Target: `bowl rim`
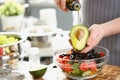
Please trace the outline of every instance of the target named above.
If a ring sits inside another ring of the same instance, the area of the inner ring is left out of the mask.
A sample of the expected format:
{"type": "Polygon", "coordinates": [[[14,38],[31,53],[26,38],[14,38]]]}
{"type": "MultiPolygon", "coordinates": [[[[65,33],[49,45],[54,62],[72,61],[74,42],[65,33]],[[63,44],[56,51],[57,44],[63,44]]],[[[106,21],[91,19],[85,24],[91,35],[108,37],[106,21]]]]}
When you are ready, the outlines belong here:
{"type": "MultiPolygon", "coordinates": [[[[88,61],[92,61],[100,59],[105,59],[103,58],[109,57],[109,50],[106,48],[101,46],[97,46],[92,49],[99,47],[97,48],[101,48],[105,50],[106,51],[105,55],[106,54],[105,56],[99,58],[89,59],[76,60],[73,60],[63,59],[61,60],[74,61],[83,61],[87,62],[88,61]]],[[[64,49],[55,51],[54,53],[59,53],[60,52],[61,53],[67,50],[68,50],[69,52],[70,48],[66,49],[64,49]]],[[[55,57],[58,55],[54,55],[55,58],[60,60],[62,58],[55,57]]]]}
{"type": "Polygon", "coordinates": [[[0,35],[16,35],[20,37],[21,39],[18,41],[6,44],[2,45],[0,45],[0,47],[4,48],[5,47],[18,44],[26,40],[27,38],[27,34],[20,32],[0,32],[0,35]]]}

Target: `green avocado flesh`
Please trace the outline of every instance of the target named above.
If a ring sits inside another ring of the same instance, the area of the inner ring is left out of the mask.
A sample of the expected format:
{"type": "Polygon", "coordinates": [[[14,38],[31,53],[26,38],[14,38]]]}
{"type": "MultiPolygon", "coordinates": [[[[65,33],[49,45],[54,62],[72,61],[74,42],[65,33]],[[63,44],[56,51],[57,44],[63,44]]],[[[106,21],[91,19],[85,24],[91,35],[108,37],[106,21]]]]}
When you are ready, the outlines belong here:
{"type": "Polygon", "coordinates": [[[89,35],[89,31],[87,27],[83,25],[77,25],[73,26],[73,27],[70,32],[71,43],[74,49],[80,51],[85,48],[87,40],[89,35]]]}

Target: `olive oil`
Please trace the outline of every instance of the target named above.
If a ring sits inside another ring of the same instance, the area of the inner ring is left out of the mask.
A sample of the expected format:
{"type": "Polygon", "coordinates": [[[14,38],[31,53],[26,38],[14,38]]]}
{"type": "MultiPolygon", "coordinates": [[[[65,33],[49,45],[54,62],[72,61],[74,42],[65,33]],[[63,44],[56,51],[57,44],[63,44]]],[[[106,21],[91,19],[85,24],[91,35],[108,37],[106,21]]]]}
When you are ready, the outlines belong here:
{"type": "MultiPolygon", "coordinates": [[[[77,14],[76,13],[77,17],[77,24],[80,24],[80,17],[79,13],[81,6],[78,0],[66,0],[66,8],[71,11],[75,11],[77,14]]],[[[75,20],[75,22],[76,22],[76,21],[75,20]]]]}
{"type": "Polygon", "coordinates": [[[79,11],[81,6],[80,5],[80,4],[78,0],[66,0],[66,8],[70,10],[71,11],[79,11]]]}
{"type": "Polygon", "coordinates": [[[73,23],[71,24],[76,25],[77,25],[81,24],[80,11],[81,10],[77,11],[72,11],[72,13],[73,23]]]}
{"type": "Polygon", "coordinates": [[[80,14],[78,10],[77,12],[78,20],[78,24],[82,23],[81,22],[80,18],[80,14]]]}

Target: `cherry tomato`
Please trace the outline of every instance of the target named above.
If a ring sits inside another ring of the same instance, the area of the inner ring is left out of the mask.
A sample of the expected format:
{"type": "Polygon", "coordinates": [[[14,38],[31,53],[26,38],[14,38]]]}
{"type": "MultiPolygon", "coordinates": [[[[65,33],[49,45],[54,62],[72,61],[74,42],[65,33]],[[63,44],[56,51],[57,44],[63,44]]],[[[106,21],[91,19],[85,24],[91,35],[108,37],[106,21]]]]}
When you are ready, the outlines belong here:
{"type": "Polygon", "coordinates": [[[100,57],[106,56],[105,55],[105,53],[103,52],[101,52],[99,53],[100,57]]]}
{"type": "Polygon", "coordinates": [[[97,69],[97,67],[96,62],[92,61],[93,62],[87,62],[89,63],[85,62],[80,65],[80,69],[81,71],[85,71],[89,70],[96,71],[97,69]]]}
{"type": "Polygon", "coordinates": [[[69,57],[67,56],[62,57],[64,58],[59,59],[59,61],[61,64],[65,64],[68,63],[69,57]]]}
{"type": "Polygon", "coordinates": [[[82,71],[86,71],[89,70],[89,64],[85,63],[82,63],[80,66],[80,70],[82,71]]]}
{"type": "Polygon", "coordinates": [[[4,55],[3,54],[3,48],[0,48],[0,56],[4,55]]]}
{"type": "Polygon", "coordinates": [[[93,62],[90,62],[89,66],[90,64],[90,70],[95,71],[97,70],[97,66],[95,61],[91,61],[93,62]]]}
{"type": "Polygon", "coordinates": [[[71,65],[68,63],[64,65],[64,71],[69,73],[70,72],[72,71],[72,65],[71,65]]]}
{"type": "Polygon", "coordinates": [[[68,63],[69,57],[70,56],[64,56],[63,58],[59,58],[59,56],[57,60],[59,62],[57,63],[64,64],[68,63]]]}

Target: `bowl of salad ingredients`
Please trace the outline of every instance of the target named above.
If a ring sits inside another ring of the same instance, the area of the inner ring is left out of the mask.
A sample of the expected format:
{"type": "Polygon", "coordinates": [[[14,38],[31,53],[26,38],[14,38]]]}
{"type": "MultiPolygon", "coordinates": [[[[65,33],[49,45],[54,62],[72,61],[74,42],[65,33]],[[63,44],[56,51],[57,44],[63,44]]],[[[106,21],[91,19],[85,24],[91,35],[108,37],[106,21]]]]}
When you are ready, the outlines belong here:
{"type": "Polygon", "coordinates": [[[55,60],[56,64],[60,67],[63,73],[68,77],[74,79],[86,79],[94,77],[99,73],[107,62],[109,54],[109,52],[106,48],[99,46],[96,47],[88,52],[87,53],[83,53],[77,52],[72,49],[66,49],[60,50],[55,52],[55,60]]]}
{"type": "Polygon", "coordinates": [[[109,54],[109,53],[108,49],[105,48],[101,46],[97,46],[86,53],[81,53],[82,50],[86,47],[88,38],[90,34],[90,33],[89,29],[85,26],[81,24],[77,25],[73,26],[73,27],[70,31],[70,35],[69,33],[70,39],[70,43],[72,47],[71,49],[67,49],[59,50],[55,52],[55,60],[56,64],[60,67],[63,73],[68,77],[74,79],[81,80],[91,78],[96,76],[102,69],[107,62],[109,54]]]}
{"type": "Polygon", "coordinates": [[[18,61],[19,55],[21,51],[21,48],[20,43],[26,40],[27,36],[26,38],[25,34],[23,35],[22,33],[14,32],[0,32],[0,67],[4,67],[5,66],[10,67],[16,65],[17,61],[18,61]]]}

